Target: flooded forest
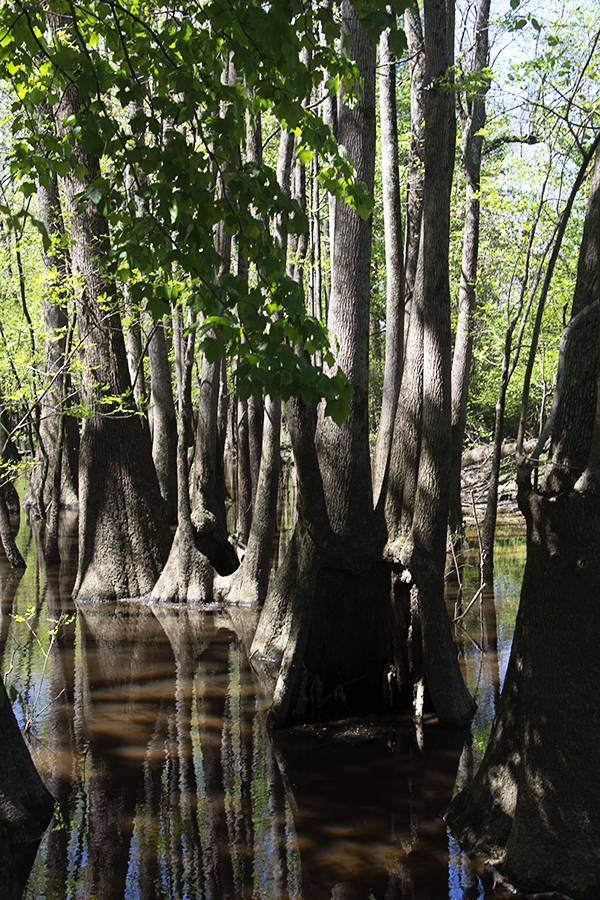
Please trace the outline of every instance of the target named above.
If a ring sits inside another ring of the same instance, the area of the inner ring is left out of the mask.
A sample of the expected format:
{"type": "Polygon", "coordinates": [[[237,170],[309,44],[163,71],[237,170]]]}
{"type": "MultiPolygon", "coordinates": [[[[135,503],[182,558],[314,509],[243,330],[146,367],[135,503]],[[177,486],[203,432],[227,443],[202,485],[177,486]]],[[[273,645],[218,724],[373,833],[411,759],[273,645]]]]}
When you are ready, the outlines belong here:
{"type": "MultiPolygon", "coordinates": [[[[13,706],[38,769],[56,801],[54,817],[38,849],[24,894],[27,900],[97,898],[321,898],[466,898],[492,896],[493,877],[462,852],[438,814],[479,763],[489,734],[509,654],[524,562],[524,525],[512,522],[499,526],[495,583],[473,606],[454,634],[465,678],[479,708],[471,726],[449,731],[440,728],[431,711],[417,724],[411,714],[347,718],[328,724],[299,725],[274,733],[267,728],[268,701],[249,665],[249,650],[258,615],[256,609],[224,606],[215,610],[124,601],[80,607],[71,599],[77,564],[77,515],[62,513],[59,540],[63,562],[58,567],[45,564],[40,522],[22,516],[17,541],[28,569],[14,569],[0,559],[3,673],[16,692],[13,706]]],[[[465,601],[473,598],[479,583],[476,545],[464,557],[461,575],[465,601]]],[[[279,541],[284,544],[290,537],[289,492],[281,490],[279,541]]],[[[448,584],[446,600],[450,617],[456,618],[457,582],[448,584]]]]}
{"type": "Polygon", "coordinates": [[[600,671],[595,622],[600,616],[600,80],[600,13],[570,0],[548,3],[445,0],[210,0],[144,4],[136,0],[5,0],[0,6],[0,761],[0,899],[35,900],[235,900],[445,900],[536,895],[598,900],[600,880],[600,719],[596,713],[600,671]]]}

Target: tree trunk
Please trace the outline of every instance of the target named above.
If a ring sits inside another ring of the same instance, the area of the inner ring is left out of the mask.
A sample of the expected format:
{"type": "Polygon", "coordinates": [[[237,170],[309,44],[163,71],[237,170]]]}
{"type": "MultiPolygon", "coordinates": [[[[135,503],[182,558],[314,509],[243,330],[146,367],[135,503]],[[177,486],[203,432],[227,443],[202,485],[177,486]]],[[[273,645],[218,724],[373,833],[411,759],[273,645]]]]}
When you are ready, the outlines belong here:
{"type": "Polygon", "coordinates": [[[177,425],[171,378],[171,367],[169,363],[168,352],[164,323],[158,322],[148,348],[151,377],[151,397],[153,429],[152,434],[152,454],[163,499],[165,503],[169,524],[177,524],[177,425]]]}
{"type": "Polygon", "coordinates": [[[21,896],[40,840],[52,817],[55,802],[41,781],[17,723],[4,684],[0,680],[0,737],[2,744],[2,765],[0,769],[0,856],[2,863],[0,870],[0,894],[4,900],[18,900],[21,896]]]}
{"type": "Polygon", "coordinates": [[[390,544],[401,542],[411,524],[414,505],[420,451],[423,386],[423,322],[422,293],[414,294],[420,243],[423,200],[424,158],[424,100],[425,52],[419,8],[416,2],[404,12],[404,25],[407,38],[411,83],[411,132],[407,194],[404,264],[404,306],[406,321],[404,327],[404,361],[399,397],[397,403],[390,457],[388,482],[386,496],[386,520],[390,544]]]}
{"type": "MultiPolygon", "coordinates": [[[[381,558],[386,531],[376,526],[372,503],[368,438],[368,365],[371,222],[362,222],[346,204],[337,203],[329,326],[340,342],[339,362],[355,389],[351,415],[341,429],[296,398],[287,402],[286,413],[298,478],[298,521],[285,557],[271,583],[252,647],[252,661],[274,693],[270,716],[272,724],[282,725],[294,719],[329,717],[388,709],[398,701],[399,673],[407,671],[402,657],[408,621],[391,601],[391,569],[381,558]]],[[[359,19],[350,2],[343,2],[343,20],[352,37],[351,50],[365,83],[362,98],[353,109],[343,106],[339,111],[338,136],[356,165],[359,179],[373,186],[375,122],[375,48],[362,29],[359,19]]]]}
{"type": "Polygon", "coordinates": [[[193,330],[187,339],[182,361],[180,390],[182,402],[177,421],[177,452],[178,526],[166,565],[152,591],[153,599],[165,602],[197,604],[213,601],[214,567],[196,545],[196,531],[192,522],[187,447],[187,436],[190,430],[189,421],[192,416],[190,383],[194,359],[195,333],[193,330]]]}
{"type": "MultiPolygon", "coordinates": [[[[600,581],[600,504],[598,490],[598,459],[600,420],[597,385],[599,349],[597,322],[589,314],[577,327],[567,345],[566,379],[556,420],[546,479],[542,492],[531,490],[529,467],[524,462],[518,470],[519,502],[527,523],[527,558],[512,649],[499,707],[486,752],[477,774],[444,811],[444,817],[459,840],[474,851],[493,855],[502,873],[521,889],[534,892],[556,892],[585,900],[599,897],[600,859],[597,837],[600,826],[600,768],[597,749],[599,728],[595,712],[600,666],[596,643],[600,581]],[[560,478],[556,478],[556,462],[560,461],[560,478]]],[[[597,157],[581,246],[573,312],[579,312],[596,299],[600,280],[600,232],[597,227],[600,191],[600,163],[597,157]]]]}
{"type": "Polygon", "coordinates": [[[453,61],[454,3],[443,0],[426,0],[424,5],[426,66],[425,123],[423,216],[414,302],[423,308],[423,407],[417,484],[411,528],[400,550],[400,561],[410,572],[418,587],[423,640],[423,659],[426,684],[438,716],[444,724],[458,725],[469,721],[475,710],[475,705],[466,688],[460,671],[444,600],[444,585],[449,499],[448,463],[451,431],[450,411],[451,355],[449,265],[450,194],[453,174],[455,129],[452,96],[440,83],[450,75],[453,61]]]}
{"type": "Polygon", "coordinates": [[[386,259],[386,300],[385,363],[382,402],[378,433],[373,462],[374,504],[378,504],[380,493],[385,494],[385,486],[404,357],[404,306],[401,211],[400,200],[396,95],[396,71],[395,58],[389,47],[388,32],[381,35],[379,67],[381,130],[381,151],[386,259]]]}
{"type": "MultiPolygon", "coordinates": [[[[569,341],[569,351],[566,358],[563,394],[557,415],[549,459],[548,486],[555,492],[565,489],[582,474],[587,466],[594,422],[597,394],[596,390],[590,390],[590,385],[596,385],[598,374],[598,359],[595,351],[599,340],[599,314],[597,309],[590,312],[582,326],[576,329],[569,341]]],[[[572,317],[576,316],[590,303],[600,297],[600,171],[600,150],[595,158],[578,267],[577,280],[573,301],[572,317]]]]}
{"type": "Polygon", "coordinates": [[[236,531],[241,542],[246,545],[249,538],[252,519],[252,484],[250,466],[249,427],[248,426],[248,404],[246,400],[238,399],[237,408],[237,519],[236,531]]]}
{"type": "Polygon", "coordinates": [[[419,10],[418,0],[414,0],[413,6],[406,9],[404,15],[404,25],[407,39],[411,84],[410,102],[411,106],[411,130],[409,160],[409,177],[407,195],[405,241],[405,307],[408,311],[411,307],[419,253],[423,197],[424,161],[423,155],[424,141],[425,55],[421,18],[419,10]]]}
{"type": "MultiPolygon", "coordinates": [[[[74,272],[81,280],[84,289],[76,295],[78,328],[82,347],[82,389],[89,414],[84,422],[80,453],[79,488],[80,523],[79,530],[79,567],[74,592],[79,598],[114,598],[140,596],[150,592],[167,557],[171,539],[151,453],[149,437],[128,397],[131,388],[121,322],[116,306],[115,287],[102,274],[102,260],[109,248],[107,222],[92,202],[79,200],[80,191],[100,177],[99,161],[85,152],[77,141],[73,146],[78,162],[86,168],[85,182],[79,182],[71,173],[64,178],[66,206],[71,220],[72,259],[74,272]]],[[[58,113],[59,121],[78,114],[82,101],[72,85],[66,89],[58,113]]]]}
{"type": "Polygon", "coordinates": [[[219,591],[220,598],[230,602],[253,605],[263,602],[266,596],[271,569],[270,563],[276,524],[277,500],[281,464],[280,451],[281,402],[280,396],[273,399],[268,398],[265,404],[265,423],[264,427],[260,469],[249,537],[244,557],[239,569],[227,579],[218,579],[214,589],[219,591]]]}
{"type": "MultiPolygon", "coordinates": [[[[350,415],[340,429],[331,419],[320,418],[316,436],[319,458],[323,461],[322,472],[331,526],[339,534],[347,535],[365,527],[372,514],[372,498],[368,419],[370,282],[372,219],[363,220],[342,200],[336,206],[331,297],[329,307],[328,327],[332,337],[339,340],[340,348],[336,364],[345,372],[354,389],[350,415]]],[[[357,179],[373,190],[375,155],[375,72],[376,50],[374,43],[368,39],[351,4],[346,2],[344,6],[344,20],[351,36],[352,52],[364,80],[363,93],[360,101],[351,109],[341,101],[338,113],[338,140],[346,149],[355,167],[357,179]]]]}
{"type": "Polygon", "coordinates": [[[597,898],[600,875],[600,852],[596,838],[600,827],[600,769],[597,750],[598,728],[593,712],[600,678],[600,666],[595,637],[600,622],[597,598],[600,591],[600,505],[596,495],[563,494],[550,498],[522,491],[520,501],[527,520],[527,560],[512,651],[499,708],[486,753],[476,776],[443,813],[448,825],[464,846],[500,861],[500,871],[523,891],[556,891],[577,898],[597,898]]]}
{"type": "Polygon", "coordinates": [[[221,359],[209,363],[203,355],[195,450],[193,468],[192,492],[191,496],[192,522],[196,531],[196,544],[218,572],[226,576],[237,568],[238,562],[234,549],[228,539],[225,503],[226,495],[224,476],[224,466],[218,438],[217,416],[220,385],[221,359]]]}
{"type": "Polygon", "coordinates": [[[20,568],[25,568],[26,564],[17,546],[13,535],[10,521],[9,512],[4,493],[4,487],[0,484],[0,539],[8,560],[13,567],[20,568]]]}
{"type": "MultiPolygon", "coordinates": [[[[461,473],[462,451],[467,414],[467,403],[473,341],[473,322],[476,305],[476,283],[478,259],[480,207],[480,177],[483,134],[486,118],[485,96],[489,87],[490,80],[486,79],[469,102],[462,118],[462,154],[465,168],[466,184],[465,217],[459,299],[459,308],[452,368],[452,429],[449,522],[451,534],[458,534],[464,531],[463,524],[461,494],[461,473]]],[[[476,77],[483,78],[485,68],[488,64],[488,31],[490,0],[479,0],[477,15],[475,41],[475,52],[472,70],[476,77]]]]}
{"type": "MultiPolygon", "coordinates": [[[[23,505],[37,507],[41,498],[44,508],[38,512],[43,516],[51,501],[53,490],[52,481],[42,477],[46,473],[53,473],[58,443],[59,419],[65,417],[63,443],[61,454],[60,503],[67,508],[76,508],[78,504],[77,456],[79,444],[79,431],[77,421],[63,410],[63,403],[69,382],[66,352],[68,323],[67,302],[69,271],[68,255],[64,246],[65,234],[57,178],[53,173],[47,184],[37,183],[37,214],[52,245],[42,255],[47,277],[47,285],[44,298],[45,370],[47,389],[42,399],[39,429],[42,447],[38,447],[36,458],[37,465],[33,470],[29,487],[23,505]],[[47,460],[42,457],[47,453],[47,460]]],[[[40,114],[47,116],[48,110],[43,109],[40,114]]]]}

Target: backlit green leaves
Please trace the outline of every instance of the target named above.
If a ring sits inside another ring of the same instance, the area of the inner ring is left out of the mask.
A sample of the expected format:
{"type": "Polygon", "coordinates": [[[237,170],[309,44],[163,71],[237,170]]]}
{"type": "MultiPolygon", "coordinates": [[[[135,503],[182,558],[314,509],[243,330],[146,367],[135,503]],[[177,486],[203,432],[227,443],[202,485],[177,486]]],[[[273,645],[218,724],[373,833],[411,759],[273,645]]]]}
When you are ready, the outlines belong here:
{"type": "MultiPolygon", "coordinates": [[[[106,260],[108,276],[127,287],[133,302],[143,304],[153,315],[162,316],[182,293],[203,316],[207,327],[200,344],[207,356],[225,353],[235,360],[240,391],[299,393],[306,399],[325,397],[329,412],[339,419],[347,408],[347,386],[341,373],[331,377],[295,353],[295,345],[306,344],[312,353],[329,353],[326,330],[306,316],[303,295],[286,274],[285,261],[269,227],[275,219],[287,235],[301,234],[308,225],[303,211],[279,187],[274,172],[266,166],[242,162],[247,116],[264,110],[296,135],[299,158],[306,163],[318,152],[322,185],[367,218],[373,210],[373,200],[319,115],[305,103],[315,91],[351,90],[358,82],[355,66],[339,47],[340,23],[330,9],[298,0],[215,0],[146,6],[135,0],[83,0],[75,5],[58,0],[8,0],[0,6],[0,76],[12,85],[15,95],[13,132],[18,137],[11,165],[27,197],[54,171],[62,178],[84,179],[86,171],[80,150],[102,160],[102,176],[81,191],[81,203],[95,206],[109,222],[112,247],[106,260]],[[232,275],[223,276],[215,236],[223,228],[256,274],[252,287],[232,275]],[[62,118],[60,100],[74,85],[81,99],[79,111],[67,121],[62,118]],[[224,77],[233,65],[235,79],[224,77]]],[[[395,15],[404,9],[408,0],[396,0],[393,15],[381,0],[359,9],[371,37],[389,26],[396,36],[395,15]]]]}

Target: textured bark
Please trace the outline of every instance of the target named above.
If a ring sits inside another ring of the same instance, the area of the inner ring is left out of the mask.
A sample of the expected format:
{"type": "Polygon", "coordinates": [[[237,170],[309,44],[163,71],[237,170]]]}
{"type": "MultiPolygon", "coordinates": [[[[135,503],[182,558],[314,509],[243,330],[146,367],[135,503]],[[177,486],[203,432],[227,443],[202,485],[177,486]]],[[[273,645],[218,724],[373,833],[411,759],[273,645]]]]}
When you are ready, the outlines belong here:
{"type": "Polygon", "coordinates": [[[248,439],[249,459],[251,486],[252,507],[251,516],[253,515],[253,510],[258,484],[261,456],[263,425],[263,418],[264,412],[262,399],[254,397],[252,394],[248,399],[247,404],[248,428],[248,439]]]}
{"type": "Polygon", "coordinates": [[[451,430],[450,408],[451,360],[450,299],[448,262],[450,217],[450,195],[453,173],[455,128],[451,93],[442,84],[450,74],[453,61],[454,3],[443,0],[426,0],[424,5],[426,66],[425,121],[423,217],[415,295],[422,294],[423,324],[423,407],[417,487],[411,529],[401,549],[400,561],[411,573],[418,587],[424,650],[423,656],[426,684],[437,714],[444,724],[458,725],[468,721],[474,713],[475,705],[466,688],[460,671],[444,600],[444,584],[449,494],[448,464],[451,430]]]}
{"type": "Polygon", "coordinates": [[[177,524],[177,425],[171,378],[171,373],[164,324],[159,322],[148,345],[151,379],[152,435],[152,455],[160,487],[161,495],[165,503],[169,524],[177,524]]]}
{"type": "Polygon", "coordinates": [[[223,459],[218,438],[217,418],[220,384],[221,360],[210,363],[203,356],[198,412],[191,498],[192,522],[196,531],[196,544],[218,572],[224,575],[230,574],[238,567],[237,557],[228,537],[225,502],[226,496],[223,459]]]}
{"type": "MultiPolygon", "coordinates": [[[[286,415],[298,477],[298,520],[287,553],[270,585],[252,647],[252,661],[273,692],[270,721],[281,726],[295,719],[330,717],[389,709],[398,701],[399,646],[406,637],[397,623],[391,597],[391,569],[381,559],[386,530],[378,527],[373,513],[368,446],[368,401],[369,281],[371,223],[360,220],[346,205],[337,204],[329,327],[340,341],[339,363],[355,388],[351,416],[341,428],[317,415],[298,398],[287,402],[286,415]]],[[[358,169],[359,179],[373,185],[375,121],[375,46],[366,36],[350,2],[343,3],[343,23],[352,36],[351,50],[364,80],[363,99],[351,110],[344,106],[339,109],[338,136],[358,169]]]]}
{"type": "Polygon", "coordinates": [[[252,519],[252,484],[250,466],[249,431],[248,424],[248,401],[238,399],[237,410],[237,523],[236,529],[239,538],[245,546],[249,537],[252,519]]]}
{"type": "MultiPolygon", "coordinates": [[[[489,79],[485,80],[461,112],[462,136],[462,156],[465,168],[466,186],[464,235],[459,296],[459,307],[452,368],[452,429],[449,522],[451,533],[463,532],[463,524],[461,496],[461,473],[462,451],[467,414],[467,402],[473,342],[473,329],[476,304],[476,283],[478,259],[480,207],[479,193],[483,134],[486,118],[485,96],[489,87],[489,79]]],[[[488,63],[489,50],[488,31],[490,0],[479,0],[477,13],[474,58],[471,72],[481,78],[488,63]]]]}
{"type": "MultiPolygon", "coordinates": [[[[45,368],[47,389],[42,399],[39,432],[41,444],[36,452],[36,463],[23,505],[37,507],[41,499],[45,509],[38,511],[43,515],[51,502],[53,490],[52,478],[43,477],[53,473],[58,443],[59,420],[63,417],[63,444],[61,452],[60,504],[68,508],[76,508],[78,503],[77,457],[79,442],[79,432],[76,420],[65,412],[62,406],[69,383],[66,355],[68,320],[67,309],[68,257],[64,246],[65,234],[57,178],[54,173],[46,184],[38,183],[37,194],[37,215],[52,243],[49,249],[41,252],[47,279],[44,300],[45,368]]],[[[43,116],[49,111],[41,110],[43,116]]]]}
{"type": "MultiPolygon", "coordinates": [[[[600,804],[600,763],[597,749],[600,726],[596,712],[600,667],[595,640],[599,611],[597,599],[600,588],[600,504],[595,466],[600,413],[591,373],[598,373],[597,321],[590,324],[591,312],[574,331],[567,345],[567,374],[549,456],[550,464],[542,492],[531,490],[527,465],[519,468],[519,502],[527,522],[527,559],[512,650],[499,708],[485,756],[476,775],[445,810],[444,817],[460,841],[475,851],[493,855],[504,875],[520,888],[534,892],[554,892],[587,900],[600,896],[600,853],[597,840],[600,804]]],[[[573,313],[586,308],[598,290],[600,231],[598,227],[598,164],[592,181],[579,261],[573,313]]]]}
{"type": "MultiPolygon", "coordinates": [[[[372,514],[372,499],[368,420],[370,278],[372,219],[363,220],[343,201],[337,203],[331,294],[329,308],[328,327],[332,336],[339,340],[340,348],[336,364],[345,372],[354,389],[350,416],[340,428],[330,419],[320,418],[317,433],[317,448],[320,457],[331,526],[339,534],[349,534],[365,528],[372,514]]],[[[362,98],[352,110],[342,101],[338,112],[338,140],[346,149],[355,166],[357,178],[372,191],[374,180],[375,145],[375,45],[366,36],[350,3],[344,5],[344,21],[351,34],[353,54],[357,60],[364,83],[362,98]]]]}
{"type": "Polygon", "coordinates": [[[227,579],[218,579],[214,589],[219,590],[220,598],[234,603],[251,604],[262,603],[266,597],[270,571],[270,562],[276,525],[277,498],[281,465],[280,450],[281,404],[280,397],[274,399],[268,398],[265,404],[265,422],[264,426],[260,469],[249,537],[243,560],[238,570],[227,579]]]}
{"type": "Polygon", "coordinates": [[[600,506],[596,495],[563,494],[553,498],[522,492],[520,501],[527,520],[527,561],[511,655],[500,704],[486,753],[476,776],[444,812],[444,818],[464,846],[497,859],[500,869],[517,887],[529,891],[556,891],[577,898],[598,898],[600,882],[600,853],[596,837],[599,829],[600,768],[597,749],[599,724],[595,711],[600,668],[595,642],[599,612],[596,600],[600,587],[600,506]]]}
{"type": "Polygon", "coordinates": [[[4,493],[4,486],[0,485],[0,540],[9,561],[13,567],[25,568],[26,564],[15,542],[11,527],[9,512],[4,493]]]}
{"type": "Polygon", "coordinates": [[[388,33],[384,32],[380,38],[379,85],[381,128],[381,154],[386,260],[386,307],[385,364],[381,411],[373,464],[374,503],[377,507],[380,494],[385,492],[385,484],[393,433],[404,355],[404,306],[402,240],[402,227],[400,201],[396,92],[396,71],[395,58],[389,47],[388,33]]]}
{"type": "MultiPolygon", "coordinates": [[[[390,544],[399,548],[411,527],[417,484],[418,466],[421,448],[421,428],[423,404],[424,333],[423,322],[423,293],[418,289],[412,297],[402,381],[396,409],[393,440],[391,448],[385,510],[388,533],[390,544]]],[[[392,546],[392,553],[397,551],[392,546]]]]}
{"type": "Polygon", "coordinates": [[[409,176],[407,194],[405,241],[405,302],[407,311],[411,306],[418,261],[421,226],[423,195],[424,161],[423,155],[424,141],[424,121],[425,51],[418,1],[415,0],[414,5],[404,12],[404,25],[407,39],[411,84],[411,132],[409,158],[409,176]]]}
{"type": "Polygon", "coordinates": [[[423,202],[424,156],[424,101],[425,51],[419,7],[416,2],[404,12],[404,25],[407,38],[411,83],[411,132],[407,194],[404,265],[404,299],[406,318],[404,333],[405,348],[399,397],[397,403],[390,457],[385,511],[390,543],[400,542],[411,526],[416,490],[418,466],[421,444],[421,427],[423,396],[423,296],[421,291],[414,293],[419,255],[423,202]]]}
{"type": "MultiPolygon", "coordinates": [[[[110,598],[140,596],[150,592],[167,557],[171,538],[151,454],[149,437],[133,407],[124,400],[124,410],[109,400],[111,396],[126,398],[131,386],[115,288],[103,275],[101,261],[109,246],[107,222],[91,201],[80,202],[78,194],[100,175],[99,161],[85,152],[77,141],[73,148],[78,161],[87,171],[84,184],[70,174],[63,179],[66,206],[71,222],[72,262],[74,271],[84,286],[76,297],[78,327],[82,348],[82,390],[89,412],[83,427],[80,452],[79,491],[80,518],[79,537],[80,552],[78,574],[74,592],[80,598],[110,598]]],[[[66,88],[58,113],[59,121],[76,114],[82,103],[75,87],[66,88]]]]}
{"type": "MultiPolygon", "coordinates": [[[[596,350],[599,339],[599,314],[597,308],[587,316],[585,322],[575,330],[569,341],[569,351],[566,358],[564,388],[555,424],[549,461],[548,478],[548,489],[555,491],[566,488],[579,478],[587,466],[597,401],[598,357],[596,350]]],[[[572,313],[573,317],[600,296],[600,183],[600,150],[596,156],[590,189],[579,260],[576,286],[573,301],[572,313]]]]}
{"type": "Polygon", "coordinates": [[[177,420],[177,450],[178,526],[166,565],[152,591],[153,599],[164,602],[187,603],[191,605],[209,602],[213,599],[214,568],[209,561],[196,545],[196,530],[192,522],[187,454],[187,435],[190,429],[189,424],[192,415],[190,383],[194,357],[194,331],[187,338],[182,368],[181,392],[183,401],[177,420]]]}

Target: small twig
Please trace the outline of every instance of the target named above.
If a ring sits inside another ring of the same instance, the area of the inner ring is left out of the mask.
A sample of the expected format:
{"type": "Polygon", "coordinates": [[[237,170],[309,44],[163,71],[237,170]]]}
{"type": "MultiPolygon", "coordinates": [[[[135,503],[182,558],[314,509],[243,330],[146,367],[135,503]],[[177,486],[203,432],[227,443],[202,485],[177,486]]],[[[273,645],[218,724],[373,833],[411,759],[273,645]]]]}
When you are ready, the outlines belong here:
{"type": "Polygon", "coordinates": [[[481,595],[485,586],[482,584],[476,592],[469,604],[465,610],[461,615],[454,619],[454,624],[461,624],[463,619],[468,613],[474,604],[481,595]]]}
{"type": "Polygon", "coordinates": [[[458,582],[458,588],[459,592],[462,592],[462,581],[460,573],[460,570],[454,547],[454,542],[451,534],[451,538],[450,542],[454,564],[457,578],[458,582]]]}
{"type": "Polygon", "coordinates": [[[32,715],[27,718],[24,728],[25,733],[28,733],[30,731],[34,721],[42,715],[47,709],[51,707],[53,703],[57,700],[64,694],[66,689],[64,687],[61,691],[40,710],[36,712],[34,711],[32,715]]]}
{"type": "Polygon", "coordinates": [[[483,654],[485,651],[483,647],[474,639],[464,627],[461,623],[457,623],[458,626],[470,642],[475,646],[478,651],[483,654]]]}

